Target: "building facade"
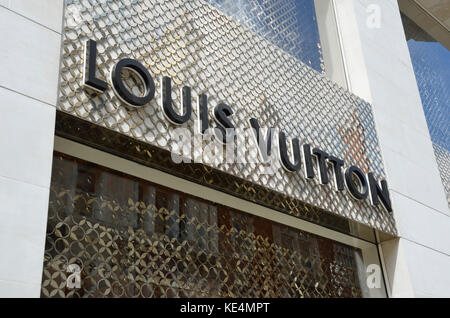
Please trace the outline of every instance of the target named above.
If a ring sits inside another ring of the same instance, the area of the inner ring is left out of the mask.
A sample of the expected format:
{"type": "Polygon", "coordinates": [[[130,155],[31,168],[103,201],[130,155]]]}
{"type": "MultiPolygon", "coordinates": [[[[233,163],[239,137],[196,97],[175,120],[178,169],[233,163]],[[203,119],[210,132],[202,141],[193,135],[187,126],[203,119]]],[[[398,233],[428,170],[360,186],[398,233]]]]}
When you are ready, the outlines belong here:
{"type": "Polygon", "coordinates": [[[1,56],[0,96],[3,111],[2,134],[3,163],[0,169],[0,242],[3,253],[0,263],[0,297],[450,297],[450,269],[449,152],[449,70],[448,2],[377,0],[232,0],[97,0],[0,0],[1,56]]]}

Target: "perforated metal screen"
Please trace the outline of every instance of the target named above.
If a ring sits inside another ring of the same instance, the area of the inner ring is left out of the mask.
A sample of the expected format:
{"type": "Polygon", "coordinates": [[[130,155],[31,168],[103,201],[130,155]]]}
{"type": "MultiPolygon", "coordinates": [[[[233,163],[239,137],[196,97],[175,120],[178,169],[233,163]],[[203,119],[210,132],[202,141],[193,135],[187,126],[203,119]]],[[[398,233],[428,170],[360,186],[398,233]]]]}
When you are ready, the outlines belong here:
{"type": "Polygon", "coordinates": [[[191,196],[115,171],[62,154],[55,153],[54,158],[41,297],[279,297],[361,297],[367,292],[361,250],[191,196]],[[78,267],[81,280],[78,288],[71,288],[67,283],[69,265],[78,267]]]}
{"type": "MultiPolygon", "coordinates": [[[[160,110],[160,81],[162,76],[170,76],[173,80],[172,95],[178,104],[182,85],[191,86],[193,98],[201,93],[208,94],[210,108],[225,100],[235,111],[233,119],[237,127],[248,128],[248,118],[259,118],[261,126],[282,128],[290,138],[297,137],[304,143],[309,143],[345,160],[347,165],[358,165],[364,172],[373,171],[378,179],[385,177],[371,106],[367,103],[336,85],[297,59],[203,1],[163,0],[159,1],[147,0],[126,1],[122,0],[96,1],[67,0],[67,4],[61,79],[61,94],[58,105],[59,110],[166,150],[179,149],[173,126],[164,117],[160,110]],[[98,76],[107,80],[111,68],[122,58],[134,58],[143,64],[155,78],[157,94],[154,100],[144,107],[134,110],[127,109],[110,88],[105,94],[93,94],[83,89],[84,43],[88,38],[98,42],[98,76]]],[[[287,174],[276,160],[279,169],[272,175],[264,174],[264,165],[259,163],[257,145],[237,149],[237,157],[254,159],[252,164],[214,162],[211,158],[203,157],[207,165],[282,194],[390,234],[396,234],[394,219],[381,207],[371,206],[368,201],[355,201],[346,193],[336,192],[332,185],[322,186],[305,179],[302,173],[287,174]]],[[[194,120],[185,125],[194,132],[194,120]]]]}

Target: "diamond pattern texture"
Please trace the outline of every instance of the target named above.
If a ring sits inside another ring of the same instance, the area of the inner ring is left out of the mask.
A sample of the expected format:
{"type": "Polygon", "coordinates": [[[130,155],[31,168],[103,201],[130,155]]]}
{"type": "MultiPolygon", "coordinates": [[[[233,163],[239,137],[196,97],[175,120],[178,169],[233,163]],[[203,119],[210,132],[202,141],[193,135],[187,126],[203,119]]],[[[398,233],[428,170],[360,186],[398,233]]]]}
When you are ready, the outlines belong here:
{"type": "Polygon", "coordinates": [[[429,130],[442,180],[447,196],[448,202],[450,208],[450,188],[449,179],[450,163],[449,159],[450,143],[450,92],[449,88],[450,84],[450,53],[442,44],[438,42],[403,13],[402,18],[412,62],[429,130]]]}
{"type": "Polygon", "coordinates": [[[440,172],[442,182],[447,195],[447,199],[449,207],[450,207],[450,152],[443,148],[435,144],[433,144],[433,146],[436,158],[440,172]]]}
{"type": "MultiPolygon", "coordinates": [[[[347,165],[358,165],[364,172],[373,171],[379,180],[385,176],[371,105],[341,88],[298,60],[203,1],[159,0],[104,0],[95,2],[76,0],[68,0],[61,77],[61,90],[58,109],[96,124],[171,151],[180,151],[173,129],[159,109],[161,76],[169,76],[173,79],[172,94],[175,103],[179,104],[180,86],[185,85],[191,86],[193,99],[202,92],[208,95],[209,108],[224,100],[234,109],[233,121],[237,127],[248,128],[248,118],[258,118],[262,127],[278,127],[283,129],[290,138],[297,137],[304,143],[309,143],[345,160],[347,165]],[[154,100],[142,108],[135,110],[129,109],[122,104],[110,88],[105,94],[93,94],[82,88],[84,43],[88,38],[98,41],[98,77],[108,79],[111,67],[122,58],[133,58],[141,62],[155,78],[157,92],[154,100]]],[[[393,218],[380,207],[372,207],[368,201],[355,201],[348,194],[335,192],[333,185],[322,186],[305,179],[301,173],[290,174],[279,168],[273,175],[264,174],[264,164],[246,163],[225,163],[203,155],[206,164],[232,175],[245,179],[347,218],[391,234],[397,234],[393,218]]],[[[259,162],[257,145],[237,149],[237,157],[259,162]]],[[[194,119],[185,126],[194,131],[194,119]]]]}
{"type": "Polygon", "coordinates": [[[322,53],[315,11],[314,0],[206,0],[223,12],[230,16],[235,20],[278,47],[319,72],[323,72],[324,68],[322,53]]]}
{"type": "Polygon", "coordinates": [[[44,267],[41,296],[77,298],[86,297],[298,297],[361,297],[367,293],[364,267],[360,261],[362,255],[361,250],[203,200],[159,186],[149,182],[61,154],[54,155],[44,267]],[[81,282],[80,289],[67,288],[66,281],[69,274],[66,269],[72,264],[79,265],[81,282]]]}

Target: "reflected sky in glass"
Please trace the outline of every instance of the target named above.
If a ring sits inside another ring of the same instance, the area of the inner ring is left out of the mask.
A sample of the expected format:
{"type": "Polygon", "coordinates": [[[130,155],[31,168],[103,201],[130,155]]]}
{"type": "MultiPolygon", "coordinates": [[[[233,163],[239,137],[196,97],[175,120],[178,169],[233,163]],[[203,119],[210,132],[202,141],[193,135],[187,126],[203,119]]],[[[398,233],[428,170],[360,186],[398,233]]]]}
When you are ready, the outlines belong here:
{"type": "Polygon", "coordinates": [[[450,125],[450,52],[438,42],[423,42],[410,39],[408,45],[419,89],[425,114],[433,143],[450,151],[450,133],[449,129],[450,125]]]}
{"type": "Polygon", "coordinates": [[[317,22],[315,13],[314,0],[204,0],[265,39],[317,71],[323,73],[324,69],[317,22]]]}

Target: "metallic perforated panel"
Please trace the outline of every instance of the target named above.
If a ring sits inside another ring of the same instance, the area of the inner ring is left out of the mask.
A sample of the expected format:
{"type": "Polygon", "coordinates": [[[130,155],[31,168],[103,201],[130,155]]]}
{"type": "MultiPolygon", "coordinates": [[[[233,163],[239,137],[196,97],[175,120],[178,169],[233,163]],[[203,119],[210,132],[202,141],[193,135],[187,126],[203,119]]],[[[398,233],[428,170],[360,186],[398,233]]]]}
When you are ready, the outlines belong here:
{"type": "Polygon", "coordinates": [[[450,152],[443,148],[435,144],[433,144],[433,146],[441,177],[442,182],[447,195],[447,199],[449,207],[450,207],[450,152]]]}
{"type": "MultiPolygon", "coordinates": [[[[162,0],[158,1],[144,0],[129,1],[121,0],[98,1],[94,2],[70,0],[67,4],[61,80],[61,94],[57,109],[167,150],[179,149],[173,134],[173,127],[164,117],[160,110],[160,76],[170,76],[174,81],[172,96],[177,104],[181,85],[191,86],[193,97],[203,92],[208,95],[210,108],[224,101],[234,109],[233,121],[237,127],[248,128],[248,118],[257,117],[262,127],[281,127],[291,138],[296,137],[345,160],[347,165],[358,165],[364,172],[373,171],[378,178],[385,178],[371,107],[368,103],[351,94],[203,1],[162,0]],[[111,89],[102,94],[92,94],[82,88],[84,43],[88,38],[98,41],[98,77],[107,79],[112,66],[122,58],[134,58],[146,66],[155,78],[157,95],[153,101],[141,109],[130,110],[119,101],[111,89]]],[[[302,173],[291,174],[279,168],[274,175],[264,174],[263,164],[226,164],[205,159],[208,165],[353,220],[391,234],[396,234],[393,218],[380,207],[371,207],[368,201],[357,202],[346,193],[334,192],[333,185],[321,186],[304,178],[302,173]]],[[[257,145],[252,145],[238,149],[238,157],[258,160],[257,145]]],[[[194,132],[194,120],[187,125],[194,132]]]]}
{"type": "Polygon", "coordinates": [[[315,9],[314,0],[207,0],[205,1],[215,6],[222,12],[230,16],[235,20],[270,42],[309,66],[320,72],[324,70],[323,60],[315,9]]]}
{"type": "Polygon", "coordinates": [[[191,196],[115,171],[60,154],[54,155],[46,245],[41,297],[48,297],[287,297],[359,297],[367,295],[366,277],[361,250],[191,196]],[[81,279],[79,289],[67,285],[69,265],[76,265],[81,279]]]}
{"type": "Polygon", "coordinates": [[[450,207],[450,161],[449,157],[450,145],[450,64],[449,66],[450,53],[448,49],[427,33],[414,22],[402,13],[402,19],[414,70],[428,127],[433,145],[444,188],[446,192],[448,201],[450,207]]]}

